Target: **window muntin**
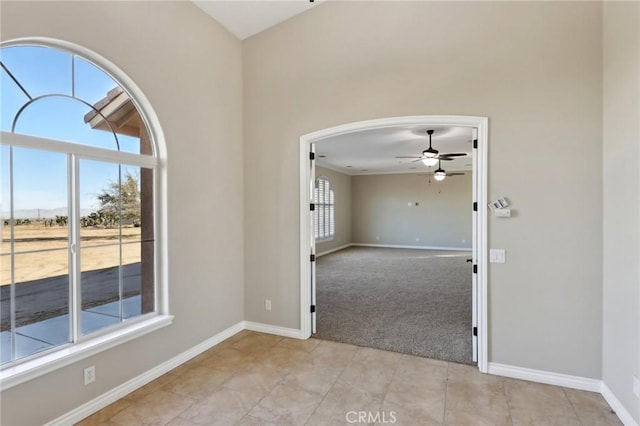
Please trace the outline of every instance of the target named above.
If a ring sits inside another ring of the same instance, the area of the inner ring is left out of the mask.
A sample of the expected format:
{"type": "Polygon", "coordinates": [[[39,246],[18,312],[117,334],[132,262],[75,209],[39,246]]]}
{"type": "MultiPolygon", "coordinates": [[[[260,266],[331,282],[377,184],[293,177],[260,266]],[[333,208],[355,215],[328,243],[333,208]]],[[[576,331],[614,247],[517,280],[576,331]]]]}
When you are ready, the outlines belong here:
{"type": "Polygon", "coordinates": [[[0,49],[0,89],[0,128],[3,132],[0,142],[0,208],[2,239],[0,254],[0,327],[1,365],[5,368],[43,351],[85,340],[93,333],[156,310],[154,197],[157,162],[147,128],[133,101],[115,81],[99,68],[76,55],[62,50],[38,46],[11,46],[0,49]],[[111,205],[95,204],[110,188],[112,197],[111,205]],[[107,207],[111,208],[111,221],[103,221],[107,207]],[[91,213],[99,213],[97,221],[88,219],[91,213]],[[93,247],[83,246],[86,241],[94,241],[93,247]],[[20,134],[45,138],[16,137],[20,134]],[[24,297],[28,293],[36,294],[37,298],[24,297]]]}
{"type": "Polygon", "coordinates": [[[8,69],[20,84],[23,90],[32,97],[36,97],[53,93],[58,94],[72,95],[72,58],[67,52],[42,46],[28,45],[3,47],[0,53],[0,60],[6,69],[5,74],[8,69]]]}
{"type": "Polygon", "coordinates": [[[132,99],[109,75],[93,64],[77,55],[43,46],[10,46],[1,48],[0,55],[1,68],[0,75],[0,86],[3,106],[0,117],[0,130],[42,137],[125,152],[151,154],[154,152],[143,150],[136,129],[145,127],[132,99]],[[114,113],[114,120],[105,120],[104,115],[114,113]],[[96,133],[95,128],[106,131],[96,133]],[[93,127],[96,122],[100,122],[99,127],[93,127]]]}
{"type": "Polygon", "coordinates": [[[332,240],[335,233],[335,225],[334,214],[335,210],[334,201],[334,192],[330,187],[330,183],[327,177],[321,176],[316,179],[314,190],[315,218],[315,238],[317,242],[332,240]]]}

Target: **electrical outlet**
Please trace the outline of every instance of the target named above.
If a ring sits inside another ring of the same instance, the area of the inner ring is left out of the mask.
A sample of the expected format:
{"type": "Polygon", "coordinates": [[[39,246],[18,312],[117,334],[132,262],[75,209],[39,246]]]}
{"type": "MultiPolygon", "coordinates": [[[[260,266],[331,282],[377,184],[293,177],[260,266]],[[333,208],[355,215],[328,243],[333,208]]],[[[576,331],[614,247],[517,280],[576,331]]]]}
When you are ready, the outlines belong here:
{"type": "Polygon", "coordinates": [[[271,304],[271,300],[267,299],[265,301],[265,310],[270,311],[271,311],[272,307],[271,304]]]}
{"type": "Polygon", "coordinates": [[[84,384],[87,385],[94,382],[96,377],[95,372],[95,366],[91,366],[84,369],[84,384]]]}
{"type": "Polygon", "coordinates": [[[635,396],[640,398],[640,380],[637,376],[633,376],[633,392],[635,395],[635,396]]]}

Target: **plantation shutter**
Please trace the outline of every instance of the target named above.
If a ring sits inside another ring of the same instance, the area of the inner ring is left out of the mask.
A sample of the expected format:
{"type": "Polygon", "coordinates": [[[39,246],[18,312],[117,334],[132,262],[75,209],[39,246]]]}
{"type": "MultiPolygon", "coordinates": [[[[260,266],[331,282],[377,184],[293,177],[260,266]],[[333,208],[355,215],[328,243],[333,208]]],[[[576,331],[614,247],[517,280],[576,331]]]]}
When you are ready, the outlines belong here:
{"type": "Polygon", "coordinates": [[[316,179],[314,191],[314,203],[316,206],[315,224],[314,225],[316,240],[322,240],[331,239],[335,233],[334,216],[334,195],[333,190],[330,189],[330,184],[327,178],[323,176],[316,179]]]}

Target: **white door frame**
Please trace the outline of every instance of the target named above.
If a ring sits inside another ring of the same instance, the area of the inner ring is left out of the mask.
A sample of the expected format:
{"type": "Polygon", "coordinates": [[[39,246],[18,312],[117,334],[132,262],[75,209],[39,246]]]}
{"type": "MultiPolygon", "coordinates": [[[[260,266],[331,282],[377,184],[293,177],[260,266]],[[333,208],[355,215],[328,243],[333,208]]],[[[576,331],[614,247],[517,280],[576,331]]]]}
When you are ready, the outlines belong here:
{"type": "Polygon", "coordinates": [[[474,263],[477,267],[477,301],[478,367],[480,371],[486,373],[488,369],[488,326],[487,303],[488,238],[487,229],[487,209],[482,206],[487,206],[487,160],[488,138],[488,118],[472,116],[406,116],[369,120],[346,124],[313,132],[300,137],[300,299],[300,330],[303,340],[311,336],[311,308],[312,302],[311,281],[315,278],[309,255],[315,254],[315,242],[311,234],[311,217],[310,206],[312,194],[311,182],[313,169],[310,165],[310,153],[313,145],[323,139],[360,131],[408,125],[430,126],[440,125],[477,128],[478,147],[475,151],[474,172],[476,179],[476,193],[478,206],[477,217],[476,242],[477,252],[473,253],[474,263]]]}

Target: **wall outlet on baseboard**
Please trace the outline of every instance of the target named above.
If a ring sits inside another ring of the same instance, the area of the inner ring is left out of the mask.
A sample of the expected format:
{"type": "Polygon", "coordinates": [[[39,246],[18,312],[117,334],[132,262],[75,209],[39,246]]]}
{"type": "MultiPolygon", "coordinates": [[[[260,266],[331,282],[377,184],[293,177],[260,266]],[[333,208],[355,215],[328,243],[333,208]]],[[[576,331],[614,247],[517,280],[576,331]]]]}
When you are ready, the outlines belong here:
{"type": "Polygon", "coordinates": [[[640,398],[640,380],[637,376],[633,376],[633,392],[635,396],[640,398]]]}
{"type": "Polygon", "coordinates": [[[271,305],[271,301],[270,299],[266,299],[265,302],[265,310],[267,311],[271,311],[272,307],[271,305]]]}
{"type": "Polygon", "coordinates": [[[94,382],[96,377],[95,370],[95,366],[91,366],[84,369],[84,384],[87,385],[94,382]]]}

